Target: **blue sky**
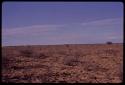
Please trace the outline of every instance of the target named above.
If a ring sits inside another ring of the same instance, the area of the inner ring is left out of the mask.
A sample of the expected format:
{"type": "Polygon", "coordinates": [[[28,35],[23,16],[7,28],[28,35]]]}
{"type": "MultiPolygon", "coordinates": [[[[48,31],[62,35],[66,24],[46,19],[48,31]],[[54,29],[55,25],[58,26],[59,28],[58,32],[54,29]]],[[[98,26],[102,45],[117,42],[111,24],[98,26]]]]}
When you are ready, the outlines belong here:
{"type": "Polygon", "coordinates": [[[104,43],[108,41],[110,41],[118,43],[122,43],[123,41],[123,3],[119,2],[4,2],[2,5],[2,45],[4,46],[17,45],[35,45],[66,44],[86,44],[100,43],[104,43]]]}

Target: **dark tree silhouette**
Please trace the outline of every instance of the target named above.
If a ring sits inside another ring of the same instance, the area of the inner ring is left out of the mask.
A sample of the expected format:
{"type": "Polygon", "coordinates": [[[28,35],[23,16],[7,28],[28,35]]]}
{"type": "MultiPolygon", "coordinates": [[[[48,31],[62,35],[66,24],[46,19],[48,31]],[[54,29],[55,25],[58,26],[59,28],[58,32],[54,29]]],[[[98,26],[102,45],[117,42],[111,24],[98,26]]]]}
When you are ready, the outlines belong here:
{"type": "Polygon", "coordinates": [[[107,45],[114,44],[110,41],[109,41],[105,43],[109,44],[107,45]]]}

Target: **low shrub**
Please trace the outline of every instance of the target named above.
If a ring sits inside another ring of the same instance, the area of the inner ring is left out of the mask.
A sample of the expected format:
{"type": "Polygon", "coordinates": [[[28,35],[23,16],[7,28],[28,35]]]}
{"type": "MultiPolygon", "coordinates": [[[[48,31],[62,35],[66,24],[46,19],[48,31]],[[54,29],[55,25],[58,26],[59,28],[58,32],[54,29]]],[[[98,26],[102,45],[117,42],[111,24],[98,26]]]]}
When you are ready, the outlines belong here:
{"type": "Polygon", "coordinates": [[[79,60],[78,57],[74,56],[69,56],[66,58],[64,58],[64,64],[70,66],[74,66],[78,65],[79,60]]]}
{"type": "Polygon", "coordinates": [[[112,44],[113,44],[113,43],[109,41],[105,43],[109,45],[112,44]]]}
{"type": "Polygon", "coordinates": [[[28,57],[32,57],[33,53],[34,52],[30,49],[24,49],[26,50],[22,50],[20,51],[22,56],[28,57]]]}
{"type": "Polygon", "coordinates": [[[20,51],[22,56],[35,58],[42,58],[43,59],[49,57],[43,53],[35,51],[31,49],[24,49],[26,50],[22,50],[20,51]]]}

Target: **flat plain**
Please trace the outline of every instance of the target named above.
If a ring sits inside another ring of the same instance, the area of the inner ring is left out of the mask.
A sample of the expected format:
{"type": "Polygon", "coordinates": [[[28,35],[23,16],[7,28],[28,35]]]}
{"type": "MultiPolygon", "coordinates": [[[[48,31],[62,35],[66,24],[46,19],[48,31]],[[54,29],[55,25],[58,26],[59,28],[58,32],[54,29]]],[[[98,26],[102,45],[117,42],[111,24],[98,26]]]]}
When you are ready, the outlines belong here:
{"type": "Polygon", "coordinates": [[[62,45],[41,45],[13,46],[8,46],[2,47],[2,82],[17,83],[121,83],[123,79],[123,44],[66,44],[62,45]]]}

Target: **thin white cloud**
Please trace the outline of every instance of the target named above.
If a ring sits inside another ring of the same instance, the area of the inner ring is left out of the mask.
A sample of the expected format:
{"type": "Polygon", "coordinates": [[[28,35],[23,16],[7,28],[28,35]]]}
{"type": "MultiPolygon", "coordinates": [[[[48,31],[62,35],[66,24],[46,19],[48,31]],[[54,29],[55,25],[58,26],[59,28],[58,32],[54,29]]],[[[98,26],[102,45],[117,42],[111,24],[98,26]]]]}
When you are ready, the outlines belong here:
{"type": "Polygon", "coordinates": [[[59,30],[60,27],[65,27],[63,28],[67,27],[66,28],[68,27],[68,29],[72,27],[79,27],[75,29],[99,29],[108,28],[112,28],[118,25],[118,26],[122,26],[123,23],[121,22],[123,22],[121,18],[115,18],[113,19],[108,19],[98,20],[94,21],[86,22],[79,24],[69,25],[71,24],[67,25],[36,25],[23,27],[17,28],[8,28],[10,29],[6,28],[4,29],[3,27],[2,32],[2,34],[6,36],[7,34],[7,36],[16,35],[28,35],[26,34],[38,35],[43,33],[44,34],[47,32],[59,30]]]}
{"type": "Polygon", "coordinates": [[[97,20],[88,22],[80,23],[56,25],[36,25],[23,27],[17,28],[10,28],[2,29],[2,42],[5,44],[13,44],[11,45],[20,44],[40,44],[63,43],[75,43],[79,42],[83,43],[86,42],[86,43],[91,42],[101,42],[109,40],[120,41],[118,40],[122,41],[122,39],[123,19],[119,18],[114,18],[116,19],[109,19],[97,20]],[[112,30],[109,30],[110,29],[112,30]]]}
{"type": "Polygon", "coordinates": [[[7,36],[6,35],[8,36],[11,35],[9,36],[14,35],[24,35],[31,34],[29,35],[35,34],[39,34],[40,32],[40,34],[51,31],[55,31],[59,29],[59,27],[62,27],[64,25],[32,25],[34,26],[29,26],[17,28],[8,28],[2,29],[2,30],[3,35],[7,36]]]}
{"type": "Polygon", "coordinates": [[[81,23],[82,26],[87,27],[87,26],[95,28],[93,27],[95,26],[97,27],[104,26],[114,25],[114,26],[119,24],[123,24],[123,19],[121,18],[113,18],[109,19],[105,19],[92,21],[86,22],[81,23]]]}

